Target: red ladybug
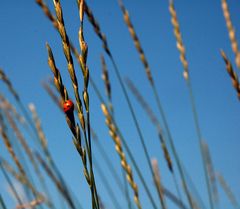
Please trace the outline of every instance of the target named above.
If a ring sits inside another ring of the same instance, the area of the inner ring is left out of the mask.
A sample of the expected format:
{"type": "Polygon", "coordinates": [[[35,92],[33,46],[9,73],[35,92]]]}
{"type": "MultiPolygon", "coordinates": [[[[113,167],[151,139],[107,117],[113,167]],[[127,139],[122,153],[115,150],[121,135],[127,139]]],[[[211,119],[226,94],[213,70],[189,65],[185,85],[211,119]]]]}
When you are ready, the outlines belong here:
{"type": "Polygon", "coordinates": [[[70,100],[66,100],[63,105],[63,111],[67,114],[73,112],[74,109],[74,105],[72,101],[70,100]]]}

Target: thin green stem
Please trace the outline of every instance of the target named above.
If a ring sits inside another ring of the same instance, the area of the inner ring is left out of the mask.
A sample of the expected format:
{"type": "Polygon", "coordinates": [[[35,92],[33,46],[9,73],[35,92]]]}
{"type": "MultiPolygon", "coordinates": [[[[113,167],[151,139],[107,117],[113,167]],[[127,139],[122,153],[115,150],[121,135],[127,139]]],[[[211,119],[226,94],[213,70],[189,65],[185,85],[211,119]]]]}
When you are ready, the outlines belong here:
{"type": "Polygon", "coordinates": [[[112,189],[110,184],[109,183],[109,182],[104,174],[103,169],[102,171],[101,167],[96,158],[93,157],[93,159],[94,163],[95,161],[94,166],[99,174],[100,177],[102,182],[105,187],[108,194],[110,198],[110,199],[114,205],[116,209],[120,209],[123,207],[121,207],[119,202],[118,201],[118,200],[115,195],[114,191],[112,189]]]}
{"type": "Polygon", "coordinates": [[[199,122],[196,106],[194,96],[192,87],[190,78],[189,78],[186,80],[189,92],[190,99],[192,111],[193,112],[194,122],[197,134],[199,146],[200,148],[201,155],[203,166],[205,179],[207,186],[208,195],[209,199],[210,207],[212,209],[214,208],[212,194],[210,187],[210,184],[207,172],[207,167],[206,162],[204,156],[204,152],[202,144],[202,136],[200,127],[199,122]]]}
{"type": "Polygon", "coordinates": [[[3,199],[0,193],[0,203],[1,209],[7,209],[7,208],[3,199]]]}

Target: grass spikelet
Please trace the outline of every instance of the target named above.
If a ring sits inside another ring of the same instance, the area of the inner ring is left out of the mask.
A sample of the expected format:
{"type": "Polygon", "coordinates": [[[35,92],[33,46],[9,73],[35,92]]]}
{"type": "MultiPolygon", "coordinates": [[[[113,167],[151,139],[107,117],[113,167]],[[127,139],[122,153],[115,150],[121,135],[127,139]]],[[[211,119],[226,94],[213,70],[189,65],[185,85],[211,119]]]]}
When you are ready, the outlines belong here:
{"type": "Polygon", "coordinates": [[[221,49],[221,54],[224,61],[226,65],[226,69],[231,79],[233,87],[234,87],[237,93],[238,98],[240,101],[240,86],[237,74],[236,73],[233,68],[231,63],[227,57],[224,51],[222,50],[221,49]]]}
{"type": "Polygon", "coordinates": [[[127,162],[126,157],[124,153],[122,148],[122,144],[121,140],[116,131],[116,128],[112,120],[112,118],[105,104],[103,104],[101,105],[102,111],[103,113],[106,118],[106,125],[107,125],[109,129],[109,133],[113,140],[115,144],[115,148],[121,160],[121,165],[124,169],[126,173],[126,178],[128,181],[134,193],[134,200],[138,208],[140,209],[142,208],[141,205],[139,198],[138,188],[137,185],[134,180],[132,170],[130,166],[127,162]]]}
{"type": "Polygon", "coordinates": [[[57,21],[56,23],[55,18],[52,14],[47,6],[44,2],[43,0],[36,0],[36,3],[41,7],[45,14],[53,24],[56,29],[58,26],[57,21]]]}
{"type": "Polygon", "coordinates": [[[126,23],[129,30],[131,36],[134,42],[134,44],[139,54],[141,60],[144,66],[147,77],[151,84],[152,86],[153,84],[153,80],[150,68],[141,45],[134,28],[131,22],[130,17],[128,12],[123,4],[122,0],[118,0],[119,4],[120,7],[123,14],[125,23],[126,23]]]}
{"type": "Polygon", "coordinates": [[[95,32],[102,42],[103,46],[103,47],[105,51],[110,57],[112,56],[108,46],[107,40],[105,34],[103,34],[98,23],[89,7],[88,6],[86,2],[85,1],[85,5],[84,10],[87,16],[89,21],[92,25],[94,29],[95,32]]]}
{"type": "Polygon", "coordinates": [[[109,107],[112,113],[113,113],[112,97],[111,91],[111,87],[108,71],[105,60],[103,55],[101,55],[102,72],[102,80],[104,81],[105,87],[105,91],[108,99],[109,107]]]}
{"type": "Polygon", "coordinates": [[[62,43],[63,49],[68,65],[68,71],[72,81],[72,85],[73,87],[76,100],[77,107],[79,119],[80,119],[82,128],[83,130],[85,129],[85,125],[83,111],[82,103],[79,94],[78,87],[78,83],[75,72],[73,61],[70,48],[70,44],[68,36],[66,32],[62,11],[61,5],[59,0],[54,0],[54,5],[56,13],[58,26],[58,31],[62,39],[62,43]]]}
{"type": "Polygon", "coordinates": [[[232,50],[235,56],[235,62],[238,68],[240,69],[240,53],[238,47],[237,38],[236,40],[235,30],[232,23],[231,18],[230,12],[228,7],[227,0],[221,0],[222,7],[223,13],[226,23],[226,24],[228,31],[231,44],[232,50]]]}
{"type": "MultiPolygon", "coordinates": [[[[175,8],[174,7],[173,0],[170,0],[169,5],[169,10],[171,17],[171,21],[172,23],[177,44],[177,48],[180,54],[180,60],[182,63],[184,71],[183,74],[185,81],[186,81],[189,93],[192,111],[193,113],[194,122],[198,139],[198,142],[201,153],[201,155],[203,166],[205,181],[207,186],[207,190],[209,199],[210,208],[213,209],[213,203],[212,196],[210,188],[210,183],[208,177],[207,171],[207,167],[204,156],[203,149],[201,141],[202,141],[202,135],[199,123],[199,121],[196,107],[191,82],[191,80],[189,76],[188,65],[188,63],[186,59],[186,53],[181,34],[178,20],[175,8]]],[[[194,208],[194,205],[192,201],[191,202],[191,198],[189,195],[188,200],[189,202],[191,207],[194,208]]]]}
{"type": "Polygon", "coordinates": [[[185,48],[183,43],[182,36],[180,30],[179,22],[178,21],[176,11],[174,7],[173,1],[170,1],[169,9],[171,16],[171,21],[174,29],[174,33],[177,43],[177,47],[180,53],[180,59],[182,63],[184,70],[183,75],[186,80],[188,80],[188,63],[186,59],[186,55],[185,48]]]}
{"type": "MultiPolygon", "coordinates": [[[[72,111],[70,114],[65,114],[68,125],[71,130],[74,137],[74,144],[81,157],[83,165],[84,165],[84,174],[87,182],[91,190],[92,196],[92,198],[96,198],[93,202],[94,207],[98,208],[98,204],[96,199],[97,195],[96,194],[95,183],[92,170],[88,171],[86,154],[87,155],[88,153],[88,158],[91,159],[89,149],[89,142],[86,141],[86,134],[84,134],[87,150],[87,154],[84,147],[82,147],[81,140],[80,129],[78,125],[76,125],[74,115],[72,111]]],[[[52,51],[49,45],[47,44],[48,55],[48,59],[49,65],[54,75],[54,82],[61,96],[62,101],[64,102],[68,96],[67,91],[62,82],[61,76],[59,71],[56,67],[52,51]]],[[[80,122],[84,131],[84,133],[86,133],[84,116],[83,115],[82,105],[77,105],[78,114],[80,122]],[[78,112],[81,111],[80,113],[78,112]]],[[[74,88],[77,92],[74,92],[78,94],[78,90],[78,89],[74,88]]],[[[91,170],[91,165],[90,168],[91,170]]]]}

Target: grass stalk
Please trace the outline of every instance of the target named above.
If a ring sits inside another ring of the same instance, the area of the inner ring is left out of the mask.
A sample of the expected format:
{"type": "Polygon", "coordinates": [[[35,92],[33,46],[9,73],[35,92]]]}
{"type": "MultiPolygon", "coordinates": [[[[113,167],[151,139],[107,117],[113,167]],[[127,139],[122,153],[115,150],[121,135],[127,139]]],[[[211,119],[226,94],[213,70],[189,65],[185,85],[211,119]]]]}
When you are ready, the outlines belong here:
{"type": "Polygon", "coordinates": [[[169,5],[169,9],[171,16],[171,21],[174,29],[174,33],[177,43],[177,47],[179,51],[180,55],[180,59],[183,66],[184,71],[183,74],[185,80],[187,84],[190,101],[193,114],[194,122],[196,130],[199,146],[202,160],[204,173],[205,181],[206,182],[208,195],[210,207],[212,209],[214,208],[212,196],[212,193],[210,187],[210,183],[208,178],[207,171],[206,163],[204,158],[204,154],[202,144],[202,135],[199,123],[199,120],[196,108],[194,94],[193,96],[193,91],[190,76],[189,77],[188,63],[186,57],[186,53],[181,34],[180,29],[179,23],[177,17],[176,11],[174,7],[173,1],[171,0],[169,5]]]}
{"type": "MultiPolygon", "coordinates": [[[[2,120],[2,118],[0,121],[1,125],[0,129],[0,133],[2,137],[4,143],[10,155],[17,167],[20,173],[23,177],[24,178],[28,181],[27,179],[27,175],[22,165],[17,156],[9,139],[5,131],[4,126],[5,126],[2,120]]],[[[34,196],[36,197],[34,198],[38,198],[38,193],[33,186],[29,187],[29,188],[34,196]]],[[[41,197],[41,198],[45,199],[42,197],[41,197]]]]}
{"type": "Polygon", "coordinates": [[[8,88],[10,92],[13,96],[17,103],[24,116],[28,122],[27,126],[28,124],[31,128],[32,130],[31,132],[28,126],[27,129],[29,129],[29,133],[32,138],[36,140],[36,130],[35,130],[33,125],[32,124],[31,118],[30,118],[28,113],[20,97],[15,89],[12,84],[10,80],[2,69],[0,69],[0,79],[5,83],[8,88]]]}
{"type": "Polygon", "coordinates": [[[210,151],[207,144],[203,141],[202,140],[202,144],[204,152],[204,156],[206,160],[205,160],[207,164],[207,170],[211,185],[212,192],[213,196],[213,203],[215,204],[216,208],[219,208],[219,200],[217,186],[216,177],[214,168],[212,160],[210,153],[210,151]]]}
{"type": "Polygon", "coordinates": [[[224,178],[220,173],[216,173],[216,176],[221,186],[229,200],[234,208],[239,209],[240,209],[240,205],[237,200],[229,185],[227,183],[224,178]]]}
{"type": "Polygon", "coordinates": [[[44,201],[46,201],[46,200],[41,193],[39,193],[28,179],[29,178],[27,178],[20,173],[14,170],[13,168],[4,158],[0,157],[0,164],[2,165],[3,169],[4,169],[8,172],[18,181],[22,184],[24,185],[34,194],[35,198],[36,199],[40,199],[44,201]]]}
{"type": "Polygon", "coordinates": [[[7,208],[1,194],[0,195],[0,203],[1,209],[7,209],[7,208]]]}
{"type": "Polygon", "coordinates": [[[93,162],[95,162],[94,165],[95,168],[98,173],[100,178],[101,178],[101,182],[102,182],[109,196],[111,201],[116,209],[120,209],[122,208],[120,203],[119,203],[118,199],[115,195],[115,193],[111,186],[112,185],[110,185],[108,180],[104,174],[105,172],[100,168],[102,167],[98,165],[100,165],[97,159],[93,157],[93,162]]]}
{"type": "Polygon", "coordinates": [[[109,129],[109,133],[113,140],[115,144],[115,148],[121,160],[121,164],[124,169],[126,173],[126,177],[134,193],[134,200],[136,204],[136,206],[140,209],[142,208],[139,198],[138,186],[134,180],[132,170],[130,166],[127,162],[126,157],[122,148],[122,141],[120,137],[118,136],[115,125],[114,124],[111,116],[106,106],[102,103],[101,105],[102,111],[106,119],[106,125],[107,125],[109,129]]]}
{"type": "Polygon", "coordinates": [[[75,205],[70,194],[69,193],[61,183],[51,169],[39,154],[36,151],[36,155],[37,159],[48,175],[54,183],[57,188],[62,195],[66,200],[70,208],[75,209],[76,209],[75,205]]]}
{"type": "Polygon", "coordinates": [[[8,174],[3,167],[1,161],[0,164],[0,168],[4,177],[10,188],[15,198],[18,203],[18,204],[22,204],[22,201],[15,187],[8,174]]]}

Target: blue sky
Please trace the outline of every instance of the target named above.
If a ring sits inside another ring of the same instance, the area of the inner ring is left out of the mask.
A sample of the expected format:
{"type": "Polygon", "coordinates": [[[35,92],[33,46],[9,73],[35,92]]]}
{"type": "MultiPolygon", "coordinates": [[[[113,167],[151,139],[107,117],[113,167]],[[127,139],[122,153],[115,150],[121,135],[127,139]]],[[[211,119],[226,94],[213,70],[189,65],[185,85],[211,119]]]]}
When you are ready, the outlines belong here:
{"type": "MultiPolygon", "coordinates": [[[[0,26],[1,30],[0,41],[0,65],[9,77],[26,105],[31,102],[35,104],[42,121],[42,125],[48,139],[49,148],[66,180],[85,208],[90,208],[88,189],[82,174],[82,168],[80,159],[71,141],[71,135],[65,122],[64,117],[41,86],[41,81],[48,79],[52,75],[47,63],[46,41],[52,47],[56,62],[61,72],[64,83],[72,96],[73,94],[59,35],[52,26],[34,0],[16,1],[1,0],[0,13],[0,26]]],[[[228,75],[225,69],[225,65],[220,55],[220,49],[224,49],[236,69],[220,1],[192,1],[182,0],[175,3],[186,52],[203,137],[208,143],[216,170],[222,173],[235,194],[239,194],[240,183],[239,179],[240,165],[237,159],[239,151],[239,102],[228,75]]],[[[182,75],[183,70],[177,51],[168,9],[168,1],[154,1],[134,0],[124,2],[148,60],[167,117],[177,150],[186,168],[197,188],[207,208],[208,204],[201,161],[187,87],[182,75]]],[[[124,21],[120,10],[116,1],[105,0],[100,2],[89,0],[88,3],[107,38],[111,50],[123,77],[129,77],[152,106],[155,113],[159,116],[154,98],[143,68],[124,21]]],[[[116,111],[116,118],[122,131],[138,161],[145,177],[153,190],[151,179],[139,140],[138,136],[115,74],[110,60],[105,56],[112,84],[113,100],[116,111]]],[[[164,162],[154,127],[150,123],[149,119],[129,92],[151,156],[158,158],[163,182],[171,191],[175,191],[171,178],[164,162]]],[[[114,163],[115,168],[120,172],[119,160],[114,149],[114,145],[108,134],[100,108],[100,104],[90,85],[90,94],[91,116],[92,125],[114,163]]],[[[88,63],[91,75],[96,82],[100,90],[104,93],[104,86],[100,77],[101,73],[100,56],[103,52],[101,43],[94,33],[86,17],[85,22],[85,38],[89,48],[88,63]]],[[[78,39],[79,18],[75,1],[62,1],[63,11],[67,32],[77,47],[78,39]]],[[[240,30],[238,26],[240,3],[236,1],[228,0],[233,24],[236,28],[237,40],[240,40],[240,30]]],[[[107,208],[113,208],[112,204],[98,176],[97,176],[99,192],[107,208]]],[[[14,205],[5,190],[6,183],[0,174],[0,191],[11,209],[14,205]]],[[[148,200],[141,185],[139,187],[141,200],[144,208],[150,208],[148,200]]],[[[221,208],[233,208],[221,191],[221,208]]],[[[103,169],[107,170],[106,166],[95,145],[94,152],[103,169]]],[[[9,100],[14,101],[5,86],[1,84],[1,93],[7,96],[9,100]]],[[[126,209],[125,200],[116,188],[116,193],[119,197],[122,207],[126,209]]],[[[83,86],[81,73],[76,64],[77,73],[80,87],[83,86]]],[[[1,141],[0,154],[9,159],[1,141]]],[[[110,174],[106,170],[106,175],[112,185],[116,187],[110,174]]],[[[54,13],[52,1],[48,0],[47,3],[54,13]]],[[[139,185],[139,180],[136,176],[136,180],[139,185]]]]}

